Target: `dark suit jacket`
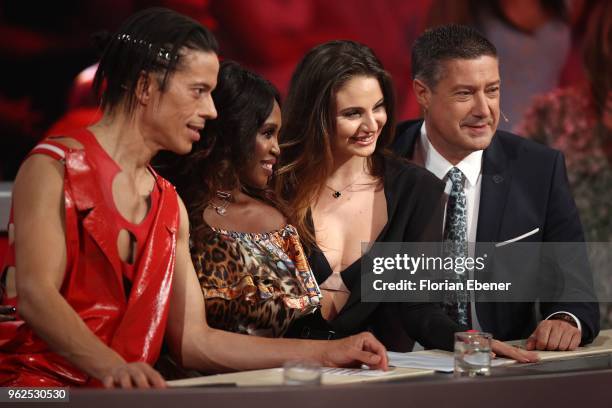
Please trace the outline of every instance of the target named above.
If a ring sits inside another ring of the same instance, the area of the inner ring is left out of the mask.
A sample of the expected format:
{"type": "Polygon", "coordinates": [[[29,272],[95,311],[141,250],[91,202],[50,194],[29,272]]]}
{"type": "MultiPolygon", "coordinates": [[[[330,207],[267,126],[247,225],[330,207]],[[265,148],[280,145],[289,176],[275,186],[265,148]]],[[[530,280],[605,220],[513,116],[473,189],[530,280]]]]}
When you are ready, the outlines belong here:
{"type": "MultiPolygon", "coordinates": [[[[584,242],[582,227],[574,201],[569,188],[563,156],[560,152],[504,131],[497,131],[490,145],[483,153],[482,177],[476,242],[503,242],[539,228],[537,233],[526,238],[526,242],[584,242]]],[[[529,337],[537,324],[534,302],[513,303],[477,303],[477,317],[484,330],[492,332],[496,339],[509,340],[529,337]]],[[[582,326],[582,343],[589,343],[599,333],[599,309],[595,302],[550,303],[540,303],[540,310],[543,317],[558,311],[569,311],[580,319],[582,326]]],[[[401,156],[409,158],[413,157],[416,140],[420,134],[422,120],[402,122],[398,127],[393,149],[401,156]]]]}

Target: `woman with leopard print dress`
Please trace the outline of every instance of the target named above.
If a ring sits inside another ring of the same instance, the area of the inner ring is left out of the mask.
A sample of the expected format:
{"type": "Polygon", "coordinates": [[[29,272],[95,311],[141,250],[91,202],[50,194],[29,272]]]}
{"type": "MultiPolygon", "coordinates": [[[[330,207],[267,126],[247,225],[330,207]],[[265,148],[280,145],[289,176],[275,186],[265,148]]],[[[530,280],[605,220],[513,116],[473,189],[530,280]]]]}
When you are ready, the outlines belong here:
{"type": "Polygon", "coordinates": [[[279,152],[277,138],[281,125],[280,99],[276,89],[267,81],[232,62],[224,62],[220,69],[218,85],[212,95],[219,114],[216,120],[207,122],[202,134],[202,139],[186,159],[180,158],[180,176],[173,178],[190,214],[192,258],[206,302],[207,321],[213,327],[239,333],[270,337],[281,337],[294,320],[318,309],[321,294],[306,258],[295,228],[287,223],[284,215],[277,207],[268,186],[279,152]]]}

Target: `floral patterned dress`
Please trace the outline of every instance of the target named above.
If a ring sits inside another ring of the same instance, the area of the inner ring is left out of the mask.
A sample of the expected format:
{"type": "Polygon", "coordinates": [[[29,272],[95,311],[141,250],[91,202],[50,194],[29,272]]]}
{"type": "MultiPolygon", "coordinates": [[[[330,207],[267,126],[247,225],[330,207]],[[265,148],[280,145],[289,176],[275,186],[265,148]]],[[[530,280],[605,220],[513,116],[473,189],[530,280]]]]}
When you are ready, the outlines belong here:
{"type": "Polygon", "coordinates": [[[191,231],[191,254],[205,300],[207,321],[213,327],[238,333],[272,337],[281,337],[294,320],[313,312],[319,307],[321,294],[302,247],[296,229],[289,224],[278,230],[264,233],[253,233],[230,231],[214,228],[202,223],[191,231]]]}

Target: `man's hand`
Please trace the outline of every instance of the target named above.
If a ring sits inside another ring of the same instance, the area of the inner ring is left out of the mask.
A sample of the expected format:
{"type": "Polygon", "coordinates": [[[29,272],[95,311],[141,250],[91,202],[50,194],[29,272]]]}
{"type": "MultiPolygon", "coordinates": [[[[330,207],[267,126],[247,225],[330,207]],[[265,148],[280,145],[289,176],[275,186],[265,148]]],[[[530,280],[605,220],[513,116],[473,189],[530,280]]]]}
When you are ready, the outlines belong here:
{"type": "Polygon", "coordinates": [[[147,363],[140,362],[123,364],[115,367],[107,374],[103,377],[102,382],[106,388],[166,388],[166,384],[162,376],[147,363]]]}
{"type": "Polygon", "coordinates": [[[338,340],[326,341],[323,347],[321,363],[326,366],[340,366],[344,367],[365,364],[374,369],[381,369],[386,371],[388,368],[388,361],[386,349],[370,332],[362,332],[362,333],[338,340]]]}
{"type": "Polygon", "coordinates": [[[491,348],[494,354],[515,360],[521,363],[532,363],[540,361],[536,352],[530,351],[525,350],[515,347],[503,342],[496,340],[492,340],[491,348]]]}
{"type": "Polygon", "coordinates": [[[527,340],[526,346],[527,350],[531,350],[568,351],[575,350],[579,345],[581,341],[581,333],[579,329],[568,322],[561,320],[549,320],[542,320],[535,330],[527,340]]]}

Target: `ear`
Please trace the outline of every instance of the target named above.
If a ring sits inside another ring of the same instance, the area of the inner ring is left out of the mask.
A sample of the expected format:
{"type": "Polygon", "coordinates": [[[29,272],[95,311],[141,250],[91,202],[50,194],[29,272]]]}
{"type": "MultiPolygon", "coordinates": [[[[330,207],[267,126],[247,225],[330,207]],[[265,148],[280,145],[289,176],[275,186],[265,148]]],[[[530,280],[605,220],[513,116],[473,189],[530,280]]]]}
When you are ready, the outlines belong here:
{"type": "Polygon", "coordinates": [[[419,104],[424,110],[428,109],[430,103],[431,93],[432,93],[430,89],[424,82],[419,79],[413,79],[413,87],[414,93],[419,104]]]}
{"type": "Polygon", "coordinates": [[[135,91],[135,96],[139,103],[143,105],[148,105],[151,101],[153,93],[157,89],[155,83],[154,79],[150,73],[141,70],[137,83],[135,91]]]}

